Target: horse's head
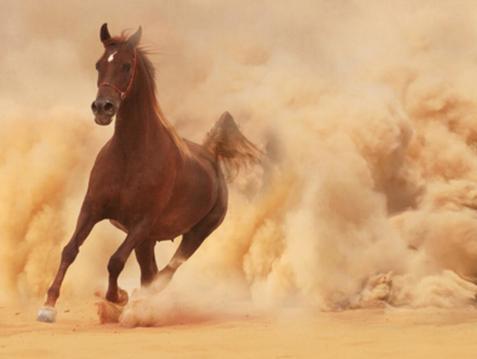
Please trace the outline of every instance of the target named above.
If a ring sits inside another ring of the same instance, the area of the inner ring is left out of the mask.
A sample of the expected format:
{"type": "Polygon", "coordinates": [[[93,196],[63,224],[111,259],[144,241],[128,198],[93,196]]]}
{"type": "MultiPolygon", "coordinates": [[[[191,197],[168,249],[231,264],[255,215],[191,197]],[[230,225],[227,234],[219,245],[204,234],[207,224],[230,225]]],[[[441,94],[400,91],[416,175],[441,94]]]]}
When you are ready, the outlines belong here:
{"type": "Polygon", "coordinates": [[[105,49],[104,53],[95,65],[98,72],[98,91],[96,99],[91,105],[95,118],[95,122],[100,125],[107,125],[111,123],[114,116],[117,112],[122,102],[129,94],[135,78],[136,70],[136,48],[140,41],[142,31],[141,26],[133,35],[126,39],[111,37],[105,22],[100,29],[100,37],[105,49]]]}

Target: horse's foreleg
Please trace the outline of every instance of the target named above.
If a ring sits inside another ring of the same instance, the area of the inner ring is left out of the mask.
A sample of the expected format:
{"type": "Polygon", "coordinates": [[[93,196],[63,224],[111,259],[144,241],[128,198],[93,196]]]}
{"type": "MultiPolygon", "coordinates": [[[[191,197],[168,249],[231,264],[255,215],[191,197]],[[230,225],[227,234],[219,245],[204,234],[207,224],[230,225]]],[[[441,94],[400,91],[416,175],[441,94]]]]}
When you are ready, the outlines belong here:
{"type": "Polygon", "coordinates": [[[158,272],[157,264],[156,263],[154,249],[156,242],[155,240],[146,240],[138,245],[135,249],[136,258],[140,267],[141,273],[141,285],[146,286],[150,284],[154,279],[158,272]]]}
{"type": "Polygon", "coordinates": [[[94,220],[90,216],[82,212],[79,217],[75,231],[71,239],[63,249],[61,257],[61,261],[56,275],[54,280],[47,292],[47,298],[43,308],[38,312],[38,320],[41,321],[51,322],[55,320],[54,315],[55,317],[54,307],[58,299],[62,283],[67,270],[75,259],[79,251],[79,248],[87,237],[96,223],[98,222],[94,220]]]}
{"type": "Polygon", "coordinates": [[[118,284],[118,278],[124,267],[124,266],[132,251],[148,237],[150,227],[147,225],[141,225],[135,229],[130,231],[125,240],[111,257],[108,263],[109,280],[107,293],[106,294],[106,298],[109,302],[117,303],[124,301],[124,298],[120,298],[120,294],[118,284]]]}

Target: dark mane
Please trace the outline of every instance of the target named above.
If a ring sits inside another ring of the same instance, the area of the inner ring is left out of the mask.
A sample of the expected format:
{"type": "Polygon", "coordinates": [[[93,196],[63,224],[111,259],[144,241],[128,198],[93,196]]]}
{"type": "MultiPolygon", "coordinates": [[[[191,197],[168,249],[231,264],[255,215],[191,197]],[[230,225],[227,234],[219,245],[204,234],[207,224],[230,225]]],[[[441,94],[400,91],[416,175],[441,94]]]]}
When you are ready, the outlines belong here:
{"type": "MultiPolygon", "coordinates": [[[[136,85],[148,91],[147,95],[150,96],[151,103],[153,104],[155,113],[156,113],[158,119],[166,129],[182,156],[188,155],[189,151],[187,146],[184,141],[180,138],[175,129],[166,118],[158,102],[156,94],[157,87],[156,86],[156,71],[153,64],[148,56],[150,53],[142,47],[136,47],[137,65],[136,64],[138,73],[142,73],[147,82],[148,83],[142,84],[140,83],[136,85]]],[[[114,41],[122,40],[122,42],[127,41],[123,31],[123,34],[114,41]]],[[[137,77],[141,79],[141,76],[137,77]]]]}
{"type": "MultiPolygon", "coordinates": [[[[141,47],[137,47],[136,50],[136,54],[138,58],[138,65],[142,65],[144,73],[145,74],[152,85],[152,90],[154,91],[154,95],[155,95],[156,89],[156,71],[151,61],[148,56],[150,54],[148,51],[141,47]]],[[[157,104],[157,99],[156,102],[157,104]]]]}

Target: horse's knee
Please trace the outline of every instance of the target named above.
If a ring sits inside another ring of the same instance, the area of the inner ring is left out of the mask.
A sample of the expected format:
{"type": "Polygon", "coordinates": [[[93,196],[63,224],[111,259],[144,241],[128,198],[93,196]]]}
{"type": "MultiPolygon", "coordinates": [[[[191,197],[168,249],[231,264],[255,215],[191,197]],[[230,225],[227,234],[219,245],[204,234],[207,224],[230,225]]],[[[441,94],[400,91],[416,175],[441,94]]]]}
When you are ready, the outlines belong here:
{"type": "Polygon", "coordinates": [[[111,276],[118,276],[124,267],[125,263],[125,261],[120,257],[113,255],[110,259],[108,263],[108,271],[111,276]]]}

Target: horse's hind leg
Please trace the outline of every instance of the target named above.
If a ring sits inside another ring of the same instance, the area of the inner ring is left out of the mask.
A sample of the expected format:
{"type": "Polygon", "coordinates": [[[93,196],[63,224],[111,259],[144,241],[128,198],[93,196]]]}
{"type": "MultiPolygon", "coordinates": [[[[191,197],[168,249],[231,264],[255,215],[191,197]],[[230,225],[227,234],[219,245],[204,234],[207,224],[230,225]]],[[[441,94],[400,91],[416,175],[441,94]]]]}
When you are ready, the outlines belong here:
{"type": "Polygon", "coordinates": [[[147,240],[135,247],[135,252],[138,263],[140,267],[141,273],[141,285],[145,286],[149,284],[153,281],[157,274],[158,270],[155,258],[154,248],[157,240],[147,240]]]}
{"type": "Polygon", "coordinates": [[[207,216],[205,217],[195,226],[188,232],[184,234],[181,242],[177,250],[166,267],[161,270],[157,275],[156,285],[156,289],[162,290],[169,283],[177,269],[189,258],[190,258],[203,242],[222,222],[225,216],[227,205],[227,199],[225,195],[223,198],[220,198],[217,203],[207,216]]]}

